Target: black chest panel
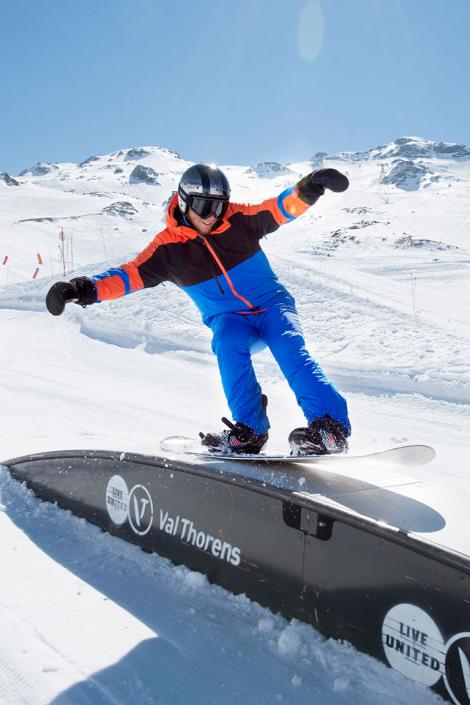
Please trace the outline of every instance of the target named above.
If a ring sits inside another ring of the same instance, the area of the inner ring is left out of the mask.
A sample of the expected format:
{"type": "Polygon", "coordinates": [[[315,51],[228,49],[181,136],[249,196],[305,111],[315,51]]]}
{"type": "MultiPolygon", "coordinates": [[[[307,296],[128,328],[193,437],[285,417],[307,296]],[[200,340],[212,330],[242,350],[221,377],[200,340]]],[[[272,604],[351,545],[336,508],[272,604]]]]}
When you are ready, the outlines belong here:
{"type": "MultiPolygon", "coordinates": [[[[159,246],[148,260],[140,265],[138,269],[145,286],[152,286],[163,281],[171,281],[178,285],[183,287],[196,285],[222,273],[221,268],[200,236],[194,239],[189,239],[184,242],[173,242],[159,246]]],[[[240,264],[260,251],[259,235],[254,233],[245,221],[253,218],[237,213],[229,219],[230,227],[223,232],[206,236],[208,243],[225,269],[228,270],[240,264]]]]}

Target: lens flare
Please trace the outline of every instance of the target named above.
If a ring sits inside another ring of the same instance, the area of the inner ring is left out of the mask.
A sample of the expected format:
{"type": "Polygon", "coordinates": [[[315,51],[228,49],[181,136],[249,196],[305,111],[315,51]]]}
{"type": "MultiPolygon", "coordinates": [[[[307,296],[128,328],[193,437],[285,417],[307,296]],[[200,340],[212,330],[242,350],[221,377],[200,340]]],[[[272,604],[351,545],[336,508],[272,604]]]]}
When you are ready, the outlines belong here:
{"type": "Polygon", "coordinates": [[[307,0],[302,9],[299,16],[298,35],[297,39],[298,43],[298,50],[301,58],[307,63],[313,62],[320,52],[323,43],[324,29],[324,15],[319,0],[307,0]]]}

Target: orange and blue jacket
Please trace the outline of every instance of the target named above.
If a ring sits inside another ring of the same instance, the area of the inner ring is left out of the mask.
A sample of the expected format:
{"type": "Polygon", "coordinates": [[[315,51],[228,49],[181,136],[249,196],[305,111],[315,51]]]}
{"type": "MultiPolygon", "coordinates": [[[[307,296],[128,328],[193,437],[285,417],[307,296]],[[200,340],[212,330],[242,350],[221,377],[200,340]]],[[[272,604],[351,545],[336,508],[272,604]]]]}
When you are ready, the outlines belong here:
{"type": "Polygon", "coordinates": [[[188,294],[201,312],[204,323],[209,325],[214,316],[224,313],[257,314],[279,300],[290,296],[273,271],[260,245],[260,239],[304,213],[312,202],[308,203],[299,191],[299,184],[257,205],[244,205],[230,202],[223,218],[208,235],[202,236],[185,224],[178,207],[178,198],[174,196],[168,208],[165,229],[158,233],[147,247],[131,261],[92,277],[97,293],[97,302],[114,299],[165,282],[173,282],[188,294]]]}

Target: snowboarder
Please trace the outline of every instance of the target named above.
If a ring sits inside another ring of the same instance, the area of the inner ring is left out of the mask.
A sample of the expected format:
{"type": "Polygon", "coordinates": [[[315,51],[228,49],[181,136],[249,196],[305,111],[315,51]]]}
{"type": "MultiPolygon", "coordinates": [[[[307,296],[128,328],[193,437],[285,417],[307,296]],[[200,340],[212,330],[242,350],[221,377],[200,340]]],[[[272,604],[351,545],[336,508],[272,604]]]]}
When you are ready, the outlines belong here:
{"type": "Polygon", "coordinates": [[[83,276],[54,284],[47,296],[47,308],[53,315],[61,315],[67,301],[73,300],[84,306],[116,298],[168,281],[175,283],[189,295],[201,312],[203,322],[213,330],[212,348],[217,358],[224,391],[235,422],[222,418],[228,429],[218,433],[200,434],[202,444],[215,452],[259,453],[266,444],[270,426],[266,410],[267,402],[254,373],[251,357],[253,346],[260,341],[268,346],[294,393],[307,421],[307,426],[293,430],[288,438],[293,454],[327,454],[347,450],[347,439],[351,431],[346,402],[307,351],[293,297],[279,281],[260,245],[261,238],[300,216],[324,194],[325,189],[340,193],[350,186],[347,177],[335,169],[327,168],[314,171],[276,197],[270,198],[257,205],[240,205],[230,201],[230,186],[225,174],[218,168],[198,163],[186,170],[170,203],[166,219],[167,225],[137,257],[127,263],[90,277],[83,276]]]}

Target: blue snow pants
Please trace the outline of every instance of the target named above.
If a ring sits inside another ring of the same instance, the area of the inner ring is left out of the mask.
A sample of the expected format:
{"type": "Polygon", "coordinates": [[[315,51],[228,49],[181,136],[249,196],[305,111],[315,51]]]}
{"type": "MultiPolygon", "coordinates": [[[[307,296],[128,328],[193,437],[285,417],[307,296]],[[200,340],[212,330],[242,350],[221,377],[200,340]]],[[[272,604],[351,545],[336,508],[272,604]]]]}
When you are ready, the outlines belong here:
{"type": "Polygon", "coordinates": [[[226,313],[215,316],[209,324],[213,332],[212,348],[217,358],[225,395],[234,421],[248,425],[258,434],[266,432],[270,426],[268,418],[261,401],[261,388],[256,378],[251,359],[251,351],[260,341],[268,346],[295,395],[307,421],[329,414],[332,419],[342,422],[350,434],[351,429],[346,401],[327,378],[320,367],[307,351],[294,299],[286,299],[257,314],[226,313]]]}

